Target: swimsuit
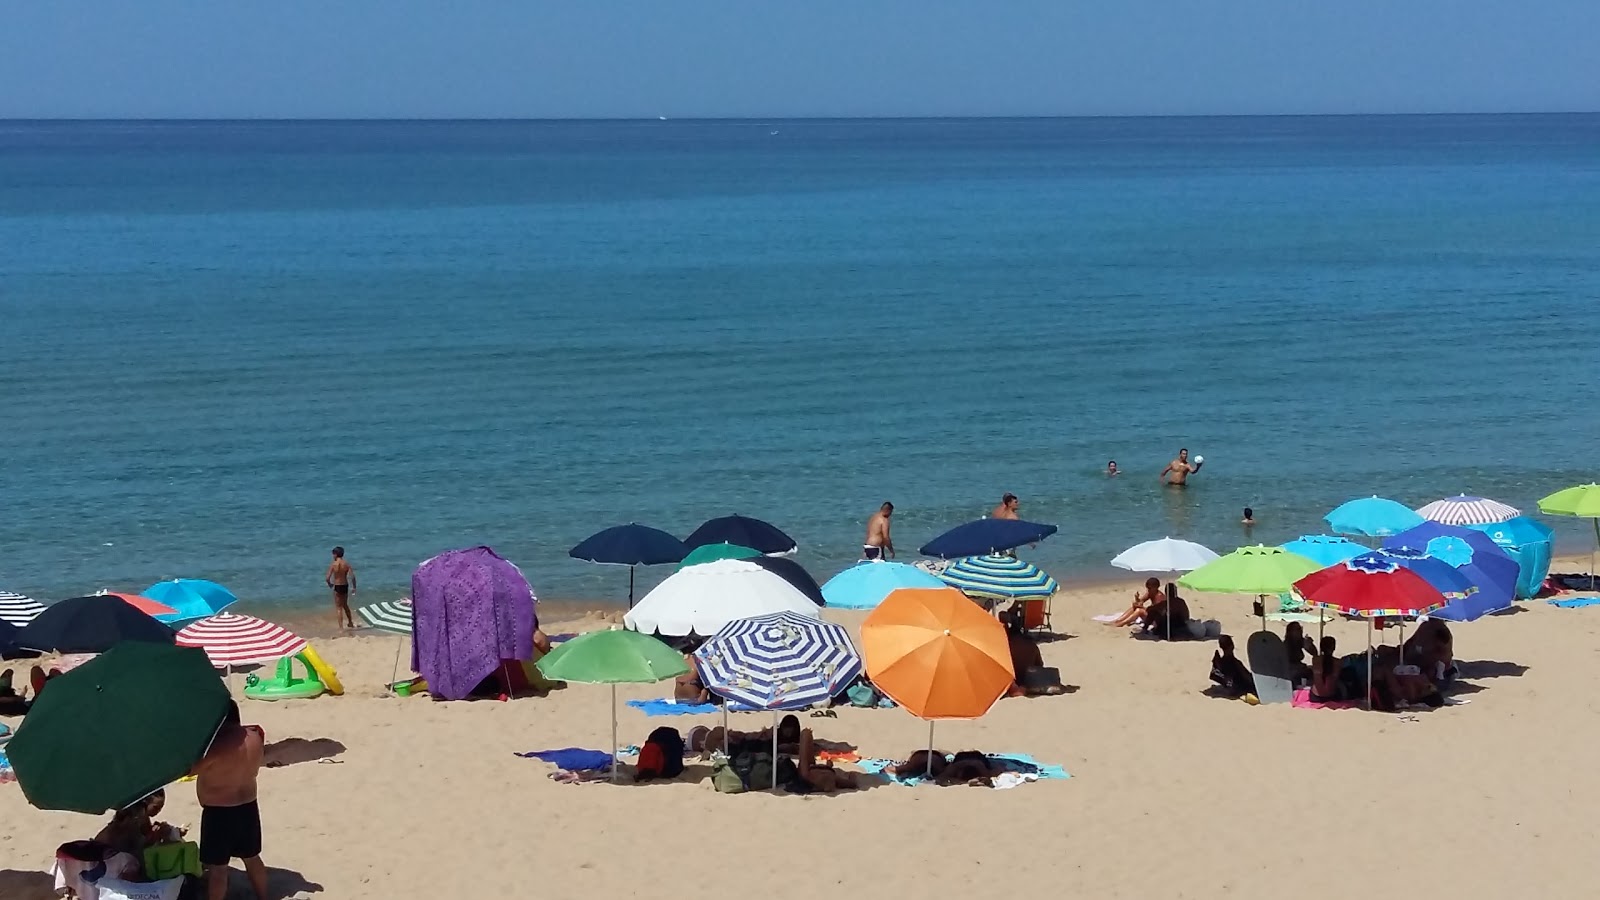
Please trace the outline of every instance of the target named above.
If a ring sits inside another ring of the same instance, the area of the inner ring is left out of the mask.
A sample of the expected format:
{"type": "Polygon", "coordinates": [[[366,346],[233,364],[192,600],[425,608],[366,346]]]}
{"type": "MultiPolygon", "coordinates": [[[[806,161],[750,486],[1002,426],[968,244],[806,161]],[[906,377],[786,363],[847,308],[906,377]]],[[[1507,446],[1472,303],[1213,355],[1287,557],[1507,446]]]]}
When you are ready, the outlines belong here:
{"type": "Polygon", "coordinates": [[[248,859],[260,856],[262,839],[259,806],[255,800],[242,805],[222,807],[202,807],[200,827],[199,857],[202,864],[210,866],[224,866],[233,858],[248,859]]]}
{"type": "Polygon", "coordinates": [[[863,558],[870,561],[881,560],[884,556],[884,548],[872,545],[863,545],[863,558]]]}
{"type": "Polygon", "coordinates": [[[336,584],[332,586],[336,596],[340,598],[348,598],[349,592],[349,584],[336,584]]]}

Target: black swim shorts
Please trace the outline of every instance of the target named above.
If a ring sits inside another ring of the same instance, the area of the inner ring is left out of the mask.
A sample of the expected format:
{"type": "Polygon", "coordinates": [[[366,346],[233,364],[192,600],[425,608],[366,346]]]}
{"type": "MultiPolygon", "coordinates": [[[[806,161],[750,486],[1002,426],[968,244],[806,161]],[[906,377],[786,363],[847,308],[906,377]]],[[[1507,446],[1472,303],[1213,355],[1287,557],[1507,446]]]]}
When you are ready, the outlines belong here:
{"type": "Polygon", "coordinates": [[[333,590],[336,595],[341,598],[347,598],[349,594],[349,586],[347,583],[342,585],[333,585],[333,590]]]}
{"type": "Polygon", "coordinates": [[[200,827],[199,858],[202,865],[213,866],[227,865],[231,859],[249,859],[260,855],[262,842],[261,824],[258,803],[253,801],[243,805],[227,807],[204,807],[201,814],[200,827]]]}

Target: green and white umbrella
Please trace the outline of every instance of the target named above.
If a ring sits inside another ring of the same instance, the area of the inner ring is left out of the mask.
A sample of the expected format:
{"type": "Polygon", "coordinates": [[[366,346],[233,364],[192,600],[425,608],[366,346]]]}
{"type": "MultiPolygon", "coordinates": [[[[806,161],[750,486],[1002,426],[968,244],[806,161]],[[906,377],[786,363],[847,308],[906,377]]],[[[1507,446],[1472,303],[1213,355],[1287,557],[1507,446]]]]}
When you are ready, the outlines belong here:
{"type": "Polygon", "coordinates": [[[404,600],[379,602],[357,608],[356,613],[372,627],[410,636],[413,632],[413,607],[408,599],[404,600]]]}
{"type": "Polygon", "coordinates": [[[1059,585],[1055,579],[1033,564],[1005,555],[985,555],[962,558],[954,562],[938,575],[941,580],[971,597],[989,599],[999,601],[1049,597],[1058,591],[1059,585]]]}

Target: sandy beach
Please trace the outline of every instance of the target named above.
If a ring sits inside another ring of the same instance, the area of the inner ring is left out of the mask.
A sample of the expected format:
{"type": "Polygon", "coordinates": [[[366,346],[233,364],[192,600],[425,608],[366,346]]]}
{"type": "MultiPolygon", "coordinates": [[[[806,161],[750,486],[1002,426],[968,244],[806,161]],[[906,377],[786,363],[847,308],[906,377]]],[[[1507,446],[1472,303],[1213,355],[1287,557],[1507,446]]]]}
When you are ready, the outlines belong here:
{"type": "MultiPolygon", "coordinates": [[[[1054,599],[1056,640],[1042,646],[1045,658],[1076,690],[1068,696],[1003,700],[983,720],[940,724],[940,749],[1028,753],[1073,775],[1009,790],[884,786],[833,796],[722,795],[705,782],[707,767],[691,767],[680,783],[565,785],[550,780],[551,766],[514,753],[571,746],[604,749],[609,729],[608,690],[577,684],[543,698],[447,703],[383,695],[401,638],[374,633],[317,642],[349,688],[345,697],[244,705],[245,719],[262,724],[271,742],[300,738],[303,761],[261,773],[266,860],[277,897],[303,891],[340,900],[536,895],[670,897],[709,889],[786,899],[868,891],[937,898],[1066,892],[1077,897],[1345,897],[1409,891],[1425,877],[1429,895],[1460,898],[1588,896],[1592,889],[1586,842],[1591,807],[1600,801],[1600,773],[1579,762],[1600,733],[1600,709],[1581,687],[1594,666],[1600,611],[1556,609],[1539,600],[1454,630],[1464,681],[1453,695],[1471,703],[1403,715],[1252,706],[1202,695],[1213,642],[1145,643],[1090,618],[1123,608],[1136,582],[1069,589],[1054,599]]],[[[55,845],[97,831],[101,819],[32,809],[13,783],[0,789],[0,897],[13,900],[51,897],[48,871],[55,845]]],[[[897,710],[839,709],[837,718],[804,719],[820,738],[856,743],[864,756],[902,757],[926,741],[926,725],[897,710]]],[[[1242,636],[1254,628],[1247,598],[1193,595],[1193,611],[1242,636]]],[[[637,745],[657,725],[716,724],[713,716],[650,719],[624,706],[620,740],[637,745]]],[[[163,818],[192,825],[199,821],[191,787],[176,785],[163,818]]],[[[1366,646],[1363,625],[1343,622],[1330,626],[1346,653],[1366,646]]],[[[550,632],[602,628],[601,616],[544,624],[550,632]]],[[[623,687],[625,698],[662,697],[667,685],[623,687]]],[[[855,626],[862,616],[828,611],[825,617],[855,626]]],[[[1558,561],[1556,571],[1580,571],[1587,559],[1558,561]]],[[[750,713],[734,720],[759,728],[768,717],[750,713]]],[[[240,874],[233,895],[248,894],[240,874]]]]}

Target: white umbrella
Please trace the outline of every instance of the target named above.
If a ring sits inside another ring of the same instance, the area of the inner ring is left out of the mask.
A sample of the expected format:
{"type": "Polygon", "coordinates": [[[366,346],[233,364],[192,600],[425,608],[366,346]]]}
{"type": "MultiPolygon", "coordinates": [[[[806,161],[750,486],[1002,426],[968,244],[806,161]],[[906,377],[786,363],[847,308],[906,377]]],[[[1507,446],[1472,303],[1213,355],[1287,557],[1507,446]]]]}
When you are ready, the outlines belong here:
{"type": "MultiPolygon", "coordinates": [[[[1140,543],[1117,555],[1111,562],[1116,567],[1137,572],[1177,574],[1194,570],[1220,557],[1217,553],[1198,543],[1165,537],[1161,539],[1140,543]]],[[[1167,606],[1167,638],[1171,639],[1170,605],[1167,606]]]]}
{"type": "Polygon", "coordinates": [[[643,597],[625,616],[625,626],[632,630],[669,636],[714,635],[729,622],[738,619],[789,612],[818,619],[820,607],[782,577],[750,561],[730,559],[686,567],[671,575],[643,597]]]}

